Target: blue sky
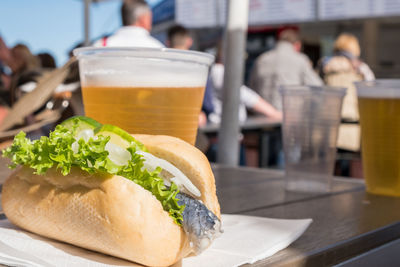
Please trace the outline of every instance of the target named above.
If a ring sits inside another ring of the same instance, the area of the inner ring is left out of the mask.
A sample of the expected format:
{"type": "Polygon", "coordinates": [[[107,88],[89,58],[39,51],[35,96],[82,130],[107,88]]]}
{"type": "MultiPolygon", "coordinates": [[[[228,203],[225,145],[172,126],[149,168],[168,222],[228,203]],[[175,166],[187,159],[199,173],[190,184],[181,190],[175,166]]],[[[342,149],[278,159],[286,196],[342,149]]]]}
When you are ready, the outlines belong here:
{"type": "MultiPolygon", "coordinates": [[[[84,24],[83,19],[83,0],[0,0],[0,35],[9,47],[11,47],[18,43],[25,43],[31,50],[35,54],[42,52],[48,52],[55,56],[58,66],[62,65],[67,59],[67,53],[71,49],[78,43],[83,41],[84,36],[83,29],[84,24]]],[[[98,3],[94,3],[91,7],[91,38],[95,38],[114,31],[121,26],[119,10],[121,4],[121,0],[109,0],[98,3]]],[[[152,0],[147,2],[152,5],[159,2],[161,0],[152,0]]]]}

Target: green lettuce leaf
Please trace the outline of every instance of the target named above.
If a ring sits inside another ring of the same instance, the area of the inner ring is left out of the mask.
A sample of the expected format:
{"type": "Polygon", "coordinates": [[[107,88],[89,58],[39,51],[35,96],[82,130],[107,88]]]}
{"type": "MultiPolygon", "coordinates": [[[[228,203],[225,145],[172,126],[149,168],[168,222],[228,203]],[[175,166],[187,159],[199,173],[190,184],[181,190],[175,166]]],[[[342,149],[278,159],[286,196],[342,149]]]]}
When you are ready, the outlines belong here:
{"type": "Polygon", "coordinates": [[[176,197],[179,190],[176,184],[172,183],[170,187],[165,186],[163,180],[160,176],[161,168],[157,168],[151,172],[143,168],[144,159],[141,155],[134,153],[138,150],[143,150],[143,145],[139,143],[132,143],[128,150],[132,157],[128,164],[122,166],[114,164],[108,157],[108,152],[105,147],[110,138],[100,135],[95,138],[91,138],[86,142],[84,139],[76,140],[74,136],[74,129],[69,129],[59,124],[54,131],[49,134],[49,137],[43,136],[40,139],[32,141],[27,138],[25,133],[21,132],[15,136],[13,143],[11,146],[2,151],[4,157],[10,158],[12,162],[9,167],[14,169],[19,165],[23,165],[28,166],[33,169],[35,174],[43,174],[49,169],[53,167],[57,168],[64,176],[70,173],[72,167],[77,167],[89,173],[103,172],[124,177],[136,183],[152,193],[161,203],[165,211],[167,211],[177,224],[180,225],[183,219],[182,215],[185,205],[180,206],[176,197]],[[79,146],[77,150],[72,148],[78,142],[79,146]]]}

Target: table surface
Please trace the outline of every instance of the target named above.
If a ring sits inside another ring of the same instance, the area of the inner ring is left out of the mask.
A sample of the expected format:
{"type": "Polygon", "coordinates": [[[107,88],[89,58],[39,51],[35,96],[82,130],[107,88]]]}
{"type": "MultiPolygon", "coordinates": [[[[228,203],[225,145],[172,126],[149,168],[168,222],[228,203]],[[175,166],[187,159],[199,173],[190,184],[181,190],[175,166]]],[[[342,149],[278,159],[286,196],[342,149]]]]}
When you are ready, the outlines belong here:
{"type": "MultiPolygon", "coordinates": [[[[334,178],[333,191],[329,193],[319,194],[288,192],[284,190],[284,175],[282,171],[266,169],[227,167],[217,165],[213,167],[216,179],[217,192],[223,213],[240,214],[274,218],[293,219],[312,218],[313,222],[307,231],[289,247],[268,258],[253,264],[253,266],[264,266],[268,265],[279,266],[319,266],[334,265],[351,260],[358,255],[357,262],[365,266],[379,258],[383,250],[386,254],[391,251],[384,246],[391,246],[393,253],[397,253],[400,244],[396,240],[400,238],[400,211],[400,198],[393,198],[369,195],[365,193],[363,182],[359,180],[334,178]],[[369,257],[359,257],[367,253],[369,257]]],[[[0,163],[0,184],[5,179],[10,171],[4,167],[6,162],[1,158],[0,163]]]]}
{"type": "MultiPolygon", "coordinates": [[[[340,178],[334,178],[332,193],[314,194],[289,192],[284,190],[284,172],[265,169],[238,168],[215,166],[214,171],[216,177],[217,191],[223,213],[237,213],[256,216],[286,219],[293,219],[312,218],[313,222],[305,233],[288,248],[268,258],[254,264],[254,266],[328,266],[338,264],[365,253],[400,238],[400,212],[394,212],[400,209],[400,198],[395,198],[376,196],[365,193],[365,186],[361,180],[340,178]]],[[[400,267],[399,255],[396,260],[400,267]]]]}

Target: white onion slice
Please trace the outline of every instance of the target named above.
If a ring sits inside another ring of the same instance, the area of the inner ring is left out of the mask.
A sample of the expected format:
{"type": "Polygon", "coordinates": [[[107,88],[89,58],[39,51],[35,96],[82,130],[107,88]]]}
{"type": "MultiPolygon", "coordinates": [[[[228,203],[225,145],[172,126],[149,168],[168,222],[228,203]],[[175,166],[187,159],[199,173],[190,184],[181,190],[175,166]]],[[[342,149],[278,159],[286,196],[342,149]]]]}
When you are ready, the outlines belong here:
{"type": "Polygon", "coordinates": [[[80,140],[81,138],[84,139],[85,142],[88,142],[90,138],[93,138],[94,136],[94,131],[91,129],[86,129],[81,131],[77,134],[76,139],[76,140],[80,140]]]}
{"type": "Polygon", "coordinates": [[[160,167],[174,176],[171,180],[176,183],[180,190],[186,191],[193,196],[200,197],[202,193],[198,189],[188,178],[185,174],[184,174],[177,168],[166,160],[158,158],[151,154],[143,151],[136,151],[136,154],[142,155],[145,160],[144,165],[145,168],[151,171],[153,171],[156,167],[160,167]],[[186,189],[187,190],[182,190],[182,188],[186,189]]]}
{"type": "Polygon", "coordinates": [[[89,167],[93,167],[93,165],[87,158],[87,163],[89,167]]]}
{"type": "Polygon", "coordinates": [[[75,153],[73,154],[77,154],[79,151],[79,144],[76,140],[74,143],[72,143],[71,147],[73,152],[75,153]]]}
{"type": "Polygon", "coordinates": [[[105,148],[105,150],[109,152],[108,158],[115,164],[120,166],[127,165],[129,161],[130,161],[132,157],[130,153],[125,149],[120,147],[119,146],[114,144],[109,141],[106,145],[105,148]]]}
{"type": "Polygon", "coordinates": [[[87,130],[83,130],[78,133],[75,139],[76,140],[73,144],[72,142],[72,147],[71,147],[74,153],[77,154],[79,151],[79,145],[78,141],[81,139],[82,139],[86,142],[88,142],[90,138],[94,138],[94,131],[91,129],[85,129],[87,130]]]}

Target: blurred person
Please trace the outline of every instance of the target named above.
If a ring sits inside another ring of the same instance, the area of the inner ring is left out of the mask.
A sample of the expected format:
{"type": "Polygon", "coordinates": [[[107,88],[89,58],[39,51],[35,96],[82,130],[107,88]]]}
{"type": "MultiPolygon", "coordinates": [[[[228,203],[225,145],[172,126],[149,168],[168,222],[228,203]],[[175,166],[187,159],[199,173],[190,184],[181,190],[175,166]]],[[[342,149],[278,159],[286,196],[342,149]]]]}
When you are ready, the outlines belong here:
{"type": "Polygon", "coordinates": [[[55,69],[56,67],[56,65],[54,57],[49,53],[45,52],[46,53],[41,53],[37,54],[37,59],[38,57],[41,68],[46,69],[55,69]]]}
{"type": "MultiPolygon", "coordinates": [[[[239,117],[239,121],[242,122],[247,119],[247,109],[249,109],[270,118],[275,119],[282,119],[282,113],[279,111],[266,101],[257,93],[252,89],[244,85],[240,86],[240,96],[239,117]]],[[[213,94],[213,99],[214,111],[209,117],[210,121],[216,123],[220,123],[222,114],[223,91],[224,69],[223,61],[222,44],[219,44],[217,49],[216,62],[211,68],[210,73],[210,77],[214,91],[213,94]]]]}
{"type": "Polygon", "coordinates": [[[33,90],[36,85],[36,80],[41,76],[41,72],[39,59],[32,54],[30,50],[26,45],[22,44],[16,44],[11,50],[12,61],[11,68],[13,73],[10,87],[11,105],[21,96],[23,92],[28,92],[33,90]]]}
{"type": "Polygon", "coordinates": [[[12,74],[13,74],[12,70],[10,66],[12,63],[11,49],[8,48],[1,36],[0,37],[0,105],[3,106],[10,106],[11,104],[10,90],[12,79],[12,74]]]}
{"type": "Polygon", "coordinates": [[[255,62],[250,77],[250,87],[260,94],[263,98],[270,103],[277,109],[281,111],[282,109],[282,101],[279,91],[279,87],[283,85],[311,85],[318,86],[323,85],[322,80],[312,68],[311,62],[307,56],[301,53],[301,43],[298,32],[292,29],[285,29],[279,34],[277,43],[275,48],[260,55],[255,62]]]}
{"type": "Polygon", "coordinates": [[[11,69],[0,60],[0,106],[10,106],[10,99],[9,90],[11,83],[11,76],[12,72],[11,69]]]}
{"type": "Polygon", "coordinates": [[[36,70],[40,67],[40,63],[39,59],[34,56],[26,45],[22,44],[16,44],[11,50],[11,52],[13,64],[10,66],[14,74],[22,73],[30,71],[36,70]]]}
{"type": "Polygon", "coordinates": [[[124,1],[121,7],[121,14],[123,27],[122,27],[114,34],[108,37],[104,37],[95,42],[94,46],[101,47],[109,46],[114,47],[142,47],[161,48],[165,46],[149,34],[152,28],[152,14],[151,9],[145,0],[124,0],[124,1]]]}
{"type": "Polygon", "coordinates": [[[359,81],[370,81],[375,79],[374,74],[367,64],[360,59],[361,50],[358,40],[354,35],[347,33],[343,33],[338,36],[334,44],[333,56],[324,58],[320,62],[320,73],[327,85],[332,86],[343,87],[347,89],[346,94],[343,100],[342,111],[342,123],[339,128],[339,132],[337,144],[339,151],[339,156],[345,154],[347,159],[339,161],[340,169],[340,173],[336,173],[343,176],[362,177],[360,156],[361,134],[360,127],[358,123],[359,119],[357,95],[355,87],[353,83],[359,81]]]}
{"type": "Polygon", "coordinates": [[[324,58],[321,60],[320,71],[322,77],[327,85],[332,86],[344,87],[347,88],[347,92],[343,102],[342,117],[344,119],[357,121],[359,118],[357,105],[357,96],[355,87],[352,82],[361,81],[370,81],[375,79],[374,74],[367,64],[362,61],[359,57],[361,52],[360,46],[358,40],[353,34],[343,33],[338,36],[334,44],[333,56],[324,58]]]}
{"type": "Polygon", "coordinates": [[[12,72],[10,68],[1,61],[0,62],[0,91],[7,91],[9,87],[11,80],[11,76],[12,72]]]}
{"type": "MultiPolygon", "coordinates": [[[[240,122],[244,122],[247,118],[247,108],[261,114],[269,118],[281,120],[283,114],[259,96],[255,91],[244,85],[240,86],[240,93],[239,112],[238,116],[240,122]]],[[[222,44],[220,43],[217,48],[216,63],[210,68],[210,77],[212,88],[214,89],[213,94],[213,98],[214,112],[208,116],[209,120],[214,123],[220,123],[222,118],[223,92],[224,73],[223,56],[222,44]]],[[[245,140],[243,140],[240,146],[239,163],[243,166],[247,165],[245,140]]],[[[216,160],[216,152],[218,148],[214,146],[207,152],[207,155],[211,161],[216,160]]],[[[271,153],[271,158],[275,158],[275,153],[271,153]]]]}
{"type": "Polygon", "coordinates": [[[2,38],[0,36],[0,125],[10,110],[8,107],[10,104],[9,99],[10,101],[9,94],[9,89],[11,82],[12,69],[9,66],[11,59],[11,52],[9,48],[5,44],[2,38]]]}
{"type": "MultiPolygon", "coordinates": [[[[203,109],[212,123],[220,123],[222,112],[222,95],[224,71],[224,66],[222,63],[222,48],[221,44],[218,48],[217,62],[211,67],[209,80],[207,84],[203,105],[203,109]]],[[[245,121],[247,117],[247,113],[246,108],[251,109],[268,117],[279,119],[282,119],[282,114],[264,100],[255,92],[251,89],[243,85],[241,88],[240,97],[239,117],[240,121],[245,121]]],[[[184,27],[180,25],[176,25],[169,29],[167,35],[168,36],[167,45],[172,48],[187,50],[192,46],[193,40],[188,30],[184,27]]]]}
{"type": "Polygon", "coordinates": [[[9,91],[11,84],[12,68],[11,70],[10,65],[12,61],[11,55],[11,51],[6,45],[0,35],[0,104],[3,105],[10,105],[10,100],[9,91]]]}
{"type": "Polygon", "coordinates": [[[11,50],[8,48],[1,36],[0,37],[0,62],[2,65],[3,66],[8,68],[6,72],[11,72],[11,70],[10,66],[12,62],[11,50]]]}
{"type": "MultiPolygon", "coordinates": [[[[252,110],[269,118],[281,120],[282,118],[282,113],[266,101],[252,89],[244,85],[240,86],[240,95],[239,118],[239,122],[244,122],[247,118],[247,109],[252,110]]],[[[211,68],[210,72],[210,76],[214,90],[213,105],[214,103],[214,111],[209,117],[210,121],[216,123],[220,123],[222,114],[222,94],[223,90],[224,70],[224,66],[221,62],[216,62],[211,68]]]]}
{"type": "MultiPolygon", "coordinates": [[[[26,45],[22,44],[18,44],[11,49],[13,61],[13,75],[11,87],[10,91],[11,97],[11,103],[14,104],[23,94],[28,93],[36,89],[38,80],[44,74],[50,70],[42,68],[39,57],[32,54],[30,50],[26,45]]],[[[57,87],[52,97],[50,97],[48,101],[53,103],[56,99],[60,98],[65,98],[66,91],[64,88],[60,88],[64,85],[62,84],[57,87]]],[[[34,112],[35,114],[42,111],[47,107],[44,105],[34,112]]],[[[33,122],[33,118],[32,120],[27,122],[29,123],[33,122]]],[[[55,62],[53,60],[50,64],[55,62]]]]}
{"type": "Polygon", "coordinates": [[[189,31],[184,27],[180,25],[176,25],[171,27],[170,27],[167,32],[167,41],[166,43],[168,47],[177,49],[188,50],[192,47],[193,43],[193,40],[191,36],[189,31]]]}
{"type": "MultiPolygon", "coordinates": [[[[7,93],[8,93],[9,105],[11,106],[22,96],[23,92],[22,88],[25,86],[31,86],[32,83],[35,83],[37,78],[41,76],[39,61],[31,52],[27,46],[23,44],[18,44],[8,50],[10,60],[9,61],[9,67],[11,70],[10,74],[11,81],[7,93]]],[[[26,124],[30,124],[34,122],[33,114],[26,116],[25,120],[26,124]]],[[[0,107],[0,124],[6,113],[0,107]]],[[[4,53],[5,48],[1,48],[4,53]]]]}

